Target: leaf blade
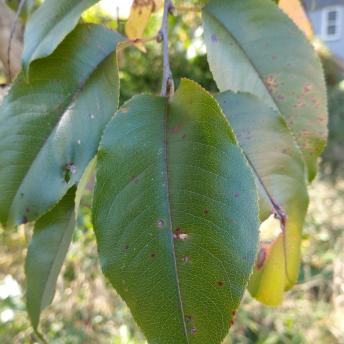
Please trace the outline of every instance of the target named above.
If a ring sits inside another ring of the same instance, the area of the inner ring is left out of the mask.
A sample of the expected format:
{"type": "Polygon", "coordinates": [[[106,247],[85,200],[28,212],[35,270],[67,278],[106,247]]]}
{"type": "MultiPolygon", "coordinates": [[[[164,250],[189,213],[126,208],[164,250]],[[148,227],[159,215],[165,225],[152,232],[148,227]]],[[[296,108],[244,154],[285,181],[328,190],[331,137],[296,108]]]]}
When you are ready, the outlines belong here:
{"type": "Polygon", "coordinates": [[[232,132],[214,99],[193,82],[183,80],[180,87],[169,103],[166,98],[151,96],[134,97],[132,101],[119,111],[108,126],[98,153],[97,168],[97,181],[94,197],[93,216],[101,263],[104,273],[129,306],[136,320],[150,342],[179,343],[200,343],[209,342],[220,343],[228,330],[229,324],[242,296],[255,256],[257,232],[257,209],[255,188],[250,171],[237,147],[232,132]],[[253,240],[248,243],[244,240],[248,232],[253,240]],[[224,186],[229,179],[233,182],[230,187],[224,186]],[[233,245],[237,239],[242,245],[233,245]]]}
{"type": "Polygon", "coordinates": [[[57,1],[53,0],[46,0],[34,14],[30,19],[26,27],[24,38],[23,65],[25,70],[28,71],[30,63],[35,60],[50,55],[68,34],[76,26],[82,12],[99,0],[61,0],[57,1]]]}
{"type": "Polygon", "coordinates": [[[118,34],[95,25],[79,25],[51,56],[31,64],[30,80],[26,81],[23,73],[19,76],[1,105],[0,130],[0,155],[2,162],[0,166],[0,222],[10,225],[14,225],[34,220],[43,214],[55,204],[71,186],[79,180],[89,162],[95,155],[105,125],[117,109],[119,90],[119,82],[115,52],[117,44],[122,39],[118,34]],[[44,183],[48,183],[50,187],[46,188],[44,183]],[[64,66],[56,69],[56,65],[64,66]]]}
{"type": "Polygon", "coordinates": [[[316,161],[325,146],[327,134],[327,104],[324,78],[319,60],[304,36],[285,14],[274,4],[268,1],[238,0],[223,2],[219,0],[212,0],[203,11],[205,35],[205,40],[208,52],[208,60],[216,82],[221,91],[231,90],[251,93],[257,96],[283,115],[303,154],[307,164],[309,180],[314,179],[316,172],[316,161]]]}
{"type": "Polygon", "coordinates": [[[277,113],[256,97],[245,93],[234,93],[227,91],[220,94],[216,97],[224,113],[228,119],[247,158],[255,174],[260,196],[260,217],[262,221],[266,220],[272,212],[278,213],[280,207],[286,214],[285,236],[279,229],[279,235],[262,244],[261,250],[258,256],[263,255],[260,262],[255,267],[253,276],[250,282],[249,289],[252,295],[265,304],[276,305],[282,301],[284,290],[288,289],[295,284],[298,278],[300,262],[301,235],[308,204],[307,184],[305,180],[304,163],[301,154],[292,137],[282,116],[277,113]],[[284,240],[285,246],[281,245],[284,240]],[[279,269],[278,274],[275,269],[279,269]]]}
{"type": "Polygon", "coordinates": [[[75,220],[74,203],[76,188],[72,187],[56,207],[46,214],[35,224],[34,231],[28,250],[26,259],[25,270],[27,282],[27,308],[33,328],[37,330],[41,313],[52,301],[55,293],[57,279],[72,239],[75,226],[75,220]]]}

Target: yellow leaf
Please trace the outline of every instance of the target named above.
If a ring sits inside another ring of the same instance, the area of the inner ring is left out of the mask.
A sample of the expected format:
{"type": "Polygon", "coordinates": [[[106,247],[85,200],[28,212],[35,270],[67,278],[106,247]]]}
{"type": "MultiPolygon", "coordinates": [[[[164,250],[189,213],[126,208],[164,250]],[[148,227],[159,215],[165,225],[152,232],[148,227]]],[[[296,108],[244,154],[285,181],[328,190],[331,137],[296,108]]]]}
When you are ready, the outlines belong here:
{"type": "Polygon", "coordinates": [[[132,5],[131,12],[125,27],[125,31],[129,39],[139,39],[143,37],[143,34],[153,9],[154,4],[153,0],[135,0],[132,5]]]}
{"type": "Polygon", "coordinates": [[[304,33],[309,40],[311,40],[312,39],[314,35],[311,24],[308,18],[300,1],[301,0],[280,0],[279,2],[279,6],[294,22],[304,33]]]}
{"type": "Polygon", "coordinates": [[[157,11],[158,10],[162,7],[163,3],[163,0],[153,0],[154,4],[153,8],[153,12],[157,11]]]}
{"type": "Polygon", "coordinates": [[[281,234],[273,244],[265,245],[263,244],[260,248],[255,269],[257,271],[250,280],[248,288],[252,296],[262,303],[269,306],[279,306],[282,302],[285,289],[286,279],[285,270],[284,268],[285,264],[283,248],[283,237],[281,234]],[[263,270],[259,270],[263,268],[259,264],[264,265],[263,270]]]}
{"type": "MultiPolygon", "coordinates": [[[[146,26],[152,13],[158,10],[163,5],[163,0],[134,0],[131,9],[130,15],[127,22],[126,21],[125,32],[129,39],[140,39],[143,37],[146,26]]],[[[141,41],[135,44],[138,49],[144,52],[146,51],[144,44],[141,41]]]]}

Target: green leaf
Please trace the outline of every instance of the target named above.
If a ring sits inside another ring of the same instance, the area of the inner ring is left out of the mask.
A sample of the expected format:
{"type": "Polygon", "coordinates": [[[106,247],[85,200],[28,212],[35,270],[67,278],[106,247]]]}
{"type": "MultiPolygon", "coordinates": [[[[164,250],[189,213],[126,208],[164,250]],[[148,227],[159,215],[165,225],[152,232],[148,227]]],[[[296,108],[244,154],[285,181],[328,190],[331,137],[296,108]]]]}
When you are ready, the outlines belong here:
{"type": "Polygon", "coordinates": [[[99,0],[45,0],[38,10],[35,11],[27,24],[24,36],[24,48],[22,57],[24,69],[27,71],[31,62],[37,59],[50,55],[77,24],[82,12],[99,0]]]}
{"type": "Polygon", "coordinates": [[[23,73],[19,75],[0,108],[0,221],[11,225],[33,221],[55,205],[72,185],[78,182],[89,162],[96,154],[101,135],[105,126],[117,109],[119,89],[119,83],[115,49],[121,38],[117,33],[95,25],[80,25],[72,32],[51,56],[34,62],[31,67],[29,82],[25,81],[23,73]]]}
{"type": "Polygon", "coordinates": [[[258,256],[258,260],[249,290],[257,299],[266,304],[277,305],[282,301],[284,290],[289,288],[296,283],[299,275],[301,235],[308,204],[308,197],[302,156],[292,137],[282,116],[273,110],[269,106],[253,95],[240,93],[236,94],[228,91],[218,95],[217,99],[224,113],[228,119],[234,131],[247,159],[252,167],[256,179],[260,197],[260,220],[266,220],[272,212],[283,220],[283,213],[286,213],[285,238],[282,234],[282,226],[279,222],[276,236],[264,242],[264,237],[258,256]]]}
{"type": "Polygon", "coordinates": [[[256,188],[251,172],[237,145],[232,132],[215,99],[194,82],[183,80],[177,92],[170,100],[163,97],[144,95],[135,97],[117,113],[107,128],[98,153],[97,170],[97,180],[94,197],[93,217],[102,268],[106,276],[128,305],[150,343],[220,343],[226,334],[244,292],[254,261],[257,243],[258,212],[256,188]]]}
{"type": "Polygon", "coordinates": [[[218,86],[221,91],[231,90],[251,93],[257,96],[283,115],[302,152],[307,165],[309,180],[313,179],[316,173],[316,162],[325,145],[327,134],[327,105],[325,85],[321,66],[318,57],[303,34],[293,23],[272,1],[260,0],[233,0],[229,1],[211,0],[203,11],[205,39],[210,67],[218,86]]]}
{"type": "Polygon", "coordinates": [[[37,331],[41,312],[45,308],[52,302],[55,292],[57,279],[70,244],[76,221],[82,196],[92,175],[94,174],[97,159],[93,158],[87,167],[77,187],[72,187],[58,204],[49,212],[36,222],[34,229],[34,233],[28,251],[26,261],[27,291],[27,307],[33,327],[37,331]]]}
{"type": "Polygon", "coordinates": [[[72,187],[67,193],[61,201],[49,212],[35,223],[34,233],[29,246],[26,261],[27,295],[27,309],[34,329],[37,330],[41,311],[51,303],[55,293],[57,279],[70,244],[75,226],[75,220],[74,203],[76,188],[72,187]]]}

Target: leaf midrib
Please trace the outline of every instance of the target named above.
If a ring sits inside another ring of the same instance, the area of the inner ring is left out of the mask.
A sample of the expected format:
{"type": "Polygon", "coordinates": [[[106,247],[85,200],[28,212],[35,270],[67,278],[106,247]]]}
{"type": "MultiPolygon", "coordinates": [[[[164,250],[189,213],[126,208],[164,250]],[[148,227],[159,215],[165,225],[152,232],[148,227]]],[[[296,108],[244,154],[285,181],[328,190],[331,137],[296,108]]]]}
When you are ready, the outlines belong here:
{"type": "Polygon", "coordinates": [[[169,110],[169,99],[165,97],[165,105],[163,123],[164,143],[163,141],[164,147],[164,154],[163,152],[165,174],[164,172],[165,180],[167,197],[166,198],[170,229],[169,234],[170,238],[170,242],[172,249],[173,265],[176,278],[176,282],[178,297],[179,305],[181,313],[183,324],[184,333],[187,344],[189,344],[189,340],[187,332],[184,310],[181,293],[180,283],[176,257],[176,253],[173,234],[173,226],[171,210],[171,206],[169,182],[168,156],[168,148],[167,129],[167,125],[169,110]]]}

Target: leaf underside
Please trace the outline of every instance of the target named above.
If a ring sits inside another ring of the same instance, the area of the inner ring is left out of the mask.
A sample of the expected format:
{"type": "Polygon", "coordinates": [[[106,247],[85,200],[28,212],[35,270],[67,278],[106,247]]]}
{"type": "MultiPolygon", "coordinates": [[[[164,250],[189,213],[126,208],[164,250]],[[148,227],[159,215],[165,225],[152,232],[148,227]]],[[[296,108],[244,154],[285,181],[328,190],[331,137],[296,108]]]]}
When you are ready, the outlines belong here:
{"type": "Polygon", "coordinates": [[[265,254],[263,266],[255,269],[249,288],[252,295],[265,304],[274,305],[281,303],[284,291],[296,283],[298,277],[300,262],[300,253],[301,235],[308,204],[308,197],[302,156],[295,143],[288,129],[284,119],[277,113],[255,96],[242,93],[233,93],[228,91],[220,94],[216,97],[224,113],[230,122],[239,143],[251,166],[255,176],[259,192],[260,218],[265,221],[275,209],[275,204],[287,213],[285,246],[283,246],[281,230],[277,242],[263,242],[260,254],[265,254]],[[284,261],[286,252],[287,263],[284,261]],[[272,246],[274,251],[270,254],[272,246]]]}
{"type": "Polygon", "coordinates": [[[97,181],[94,194],[93,217],[102,268],[106,276],[128,305],[150,343],[220,343],[226,334],[244,291],[254,262],[257,243],[258,211],[256,190],[251,172],[236,143],[229,125],[215,100],[195,83],[183,79],[179,89],[170,101],[163,97],[143,95],[135,97],[118,112],[107,127],[97,157],[97,181]]]}
{"type": "Polygon", "coordinates": [[[38,10],[36,11],[27,23],[24,38],[24,48],[22,57],[24,69],[27,71],[31,62],[37,59],[50,55],[77,24],[82,12],[99,0],[45,0],[38,10]]]}
{"type": "Polygon", "coordinates": [[[229,90],[246,92],[256,95],[284,117],[306,161],[309,180],[313,179],[316,173],[316,161],[323,149],[327,138],[327,105],[325,83],[320,62],[316,54],[302,33],[293,23],[272,1],[258,0],[233,0],[229,1],[213,0],[203,9],[205,40],[210,68],[221,91],[229,90]]]}
{"type": "Polygon", "coordinates": [[[115,112],[118,104],[119,84],[115,49],[121,38],[118,34],[96,25],[79,25],[64,41],[53,54],[46,58],[34,62],[31,66],[28,82],[22,73],[17,78],[0,108],[0,221],[4,224],[14,225],[35,220],[56,204],[71,186],[79,180],[85,168],[96,153],[104,127],[115,112]]]}

